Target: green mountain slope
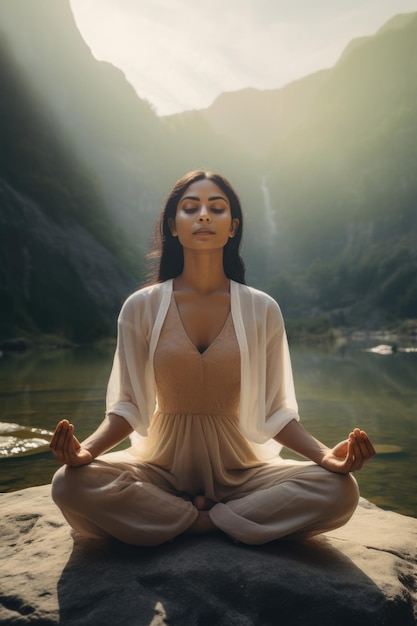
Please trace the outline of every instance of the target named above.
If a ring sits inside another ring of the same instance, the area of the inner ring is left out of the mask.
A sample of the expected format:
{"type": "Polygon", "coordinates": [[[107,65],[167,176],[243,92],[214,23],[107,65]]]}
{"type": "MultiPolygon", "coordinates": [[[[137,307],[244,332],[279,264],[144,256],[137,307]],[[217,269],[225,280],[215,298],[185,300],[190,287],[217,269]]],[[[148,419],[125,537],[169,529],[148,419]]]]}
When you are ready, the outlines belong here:
{"type": "Polygon", "coordinates": [[[282,137],[266,162],[272,197],[277,199],[275,206],[277,223],[281,225],[280,257],[307,280],[315,305],[322,310],[344,307],[348,319],[365,318],[371,322],[417,316],[417,210],[417,74],[414,67],[417,54],[417,14],[386,27],[344,55],[318,91],[314,104],[302,124],[282,137]]]}
{"type": "Polygon", "coordinates": [[[134,279],[126,270],[126,257],[121,234],[114,231],[102,202],[94,177],[89,176],[89,169],[69,151],[65,136],[30,89],[19,77],[4,41],[0,45],[0,82],[3,91],[0,106],[0,339],[23,333],[57,333],[75,341],[88,341],[113,331],[115,318],[123,298],[135,285],[134,279]]]}
{"type": "Polygon", "coordinates": [[[219,96],[210,108],[158,119],[149,103],[140,99],[119,70],[94,58],[76,28],[68,0],[3,0],[0,15],[0,41],[4,43],[0,59],[2,94],[0,101],[0,294],[2,298],[0,338],[27,329],[61,332],[83,341],[107,332],[123,297],[145,278],[142,262],[163,198],[176,178],[196,166],[220,171],[232,180],[243,201],[246,216],[244,253],[250,282],[271,292],[279,301],[287,318],[316,317],[324,323],[374,327],[409,318],[417,319],[417,75],[415,65],[417,42],[417,13],[393,18],[374,35],[351,42],[336,65],[276,90],[247,89],[219,96]]]}
{"type": "Polygon", "coordinates": [[[261,284],[272,292],[288,314],[296,316],[329,314],[333,322],[378,326],[396,319],[417,318],[417,273],[416,268],[417,206],[417,73],[414,68],[417,55],[417,13],[395,16],[373,36],[361,38],[350,43],[335,66],[274,91],[246,90],[221,95],[201,116],[249,155],[257,154],[256,171],[263,182],[264,204],[257,213],[270,228],[264,232],[264,272],[255,272],[261,284]]]}

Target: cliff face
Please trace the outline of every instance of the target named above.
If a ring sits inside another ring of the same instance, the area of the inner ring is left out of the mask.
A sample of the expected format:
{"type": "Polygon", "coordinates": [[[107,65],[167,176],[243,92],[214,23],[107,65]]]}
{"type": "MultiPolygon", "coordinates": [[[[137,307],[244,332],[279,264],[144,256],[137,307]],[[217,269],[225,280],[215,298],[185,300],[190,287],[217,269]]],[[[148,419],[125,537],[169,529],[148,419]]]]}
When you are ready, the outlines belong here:
{"type": "Polygon", "coordinates": [[[18,334],[24,329],[64,335],[75,341],[90,341],[105,334],[114,334],[117,314],[124,298],[135,286],[133,279],[125,272],[112,254],[84,228],[76,222],[68,219],[58,223],[45,214],[38,205],[9,186],[0,178],[1,227],[0,232],[0,264],[2,276],[2,300],[0,321],[7,336],[7,329],[13,329],[12,335],[18,334]]]}
{"type": "MultiPolygon", "coordinates": [[[[58,121],[56,109],[48,103],[28,76],[28,70],[21,56],[14,54],[16,47],[0,30],[0,81],[3,89],[0,104],[0,339],[27,333],[57,333],[77,342],[90,341],[107,334],[114,334],[116,317],[123,300],[139,283],[140,256],[136,259],[130,254],[128,239],[109,211],[102,189],[92,165],[84,161],[68,128],[63,128],[58,121]]],[[[22,17],[33,9],[32,3],[15,2],[13,10],[22,20],[28,33],[37,32],[35,18],[31,30],[22,17]]],[[[24,54],[37,58],[29,38],[21,43],[24,54]]],[[[9,13],[1,13],[0,25],[4,26],[2,21],[9,13]]],[[[140,251],[140,245],[136,241],[135,250],[140,251]]]]}
{"type": "MultiPolygon", "coordinates": [[[[48,110],[64,133],[68,141],[68,149],[74,151],[97,176],[102,190],[103,203],[110,215],[122,223],[127,230],[133,226],[137,229],[136,214],[143,207],[148,207],[154,197],[161,198],[152,190],[153,171],[164,161],[167,143],[163,136],[163,127],[149,103],[139,98],[120,70],[108,63],[97,61],[79,33],[68,0],[39,0],[35,3],[24,0],[4,0],[0,17],[0,30],[7,39],[18,72],[39,97],[41,105],[48,110]]],[[[140,232],[136,231],[136,236],[143,240],[140,232]]]]}
{"type": "MultiPolygon", "coordinates": [[[[0,15],[0,81],[3,87],[0,102],[0,178],[2,182],[2,197],[0,201],[1,249],[0,293],[3,297],[0,313],[0,339],[28,332],[61,332],[73,339],[86,340],[99,336],[113,328],[120,301],[144,281],[143,260],[165,195],[177,176],[201,164],[201,155],[206,153],[202,144],[196,143],[194,129],[173,135],[153,112],[150,104],[139,98],[120,70],[107,63],[97,61],[82,39],[74,21],[68,0],[40,0],[34,3],[23,0],[3,0],[0,15]],[[193,145],[193,155],[187,153],[187,145],[193,145]]],[[[203,143],[210,142],[211,134],[209,129],[203,143]]]]}
{"type": "Polygon", "coordinates": [[[69,528],[50,498],[50,487],[46,485],[8,494],[0,494],[2,508],[0,562],[1,571],[0,623],[9,626],[28,623],[68,626],[112,626],[116,624],[133,624],[137,626],[192,626],[199,624],[226,626],[272,626],[283,623],[287,626],[349,626],[356,624],[371,626],[414,626],[417,618],[417,520],[382,510],[363,500],[351,521],[343,528],[304,542],[277,542],[257,547],[233,543],[221,535],[211,535],[199,538],[184,537],[158,548],[142,549],[72,536],[69,528]]]}

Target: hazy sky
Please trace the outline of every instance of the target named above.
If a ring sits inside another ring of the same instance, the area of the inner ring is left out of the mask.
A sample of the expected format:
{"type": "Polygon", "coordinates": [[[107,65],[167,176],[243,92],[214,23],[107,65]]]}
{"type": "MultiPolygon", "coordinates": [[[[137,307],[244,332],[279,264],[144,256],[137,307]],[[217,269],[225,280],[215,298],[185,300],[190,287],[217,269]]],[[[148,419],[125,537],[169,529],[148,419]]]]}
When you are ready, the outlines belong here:
{"type": "Polygon", "coordinates": [[[265,89],[276,88],[318,70],[334,65],[345,47],[355,37],[374,34],[388,19],[397,14],[417,11],[417,0],[204,0],[69,0],[79,29],[96,58],[107,60],[122,70],[139,95],[151,102],[158,114],[164,115],[195,108],[206,108],[220,93],[250,87],[265,89]]]}

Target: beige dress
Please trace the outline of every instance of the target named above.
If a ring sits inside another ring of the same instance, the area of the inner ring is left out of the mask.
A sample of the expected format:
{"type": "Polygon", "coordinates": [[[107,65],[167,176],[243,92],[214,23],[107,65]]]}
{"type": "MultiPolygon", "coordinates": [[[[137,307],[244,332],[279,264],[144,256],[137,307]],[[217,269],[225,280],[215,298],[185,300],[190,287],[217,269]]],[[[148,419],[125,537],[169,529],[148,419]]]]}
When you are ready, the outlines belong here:
{"type": "Polygon", "coordinates": [[[238,414],[240,390],[240,354],[230,313],[220,333],[203,353],[199,352],[185,332],[174,297],[162,329],[155,355],[155,369],[158,409],[152,419],[147,442],[146,459],[169,474],[169,478],[176,490],[192,497],[201,493],[215,502],[230,498],[262,464],[256,457],[249,442],[240,432],[238,414]]]}
{"type": "Polygon", "coordinates": [[[230,314],[221,331],[206,350],[200,353],[188,336],[181,320],[174,296],[163,326],[156,351],[154,363],[157,388],[157,410],[152,418],[145,449],[139,454],[133,450],[106,454],[89,465],[78,468],[65,467],[58,470],[53,481],[53,497],[70,524],[81,533],[93,536],[111,535],[127,543],[138,545],[156,545],[173,538],[187,529],[199,514],[190,500],[199,493],[217,503],[210,511],[210,516],[217,527],[236,539],[248,543],[258,544],[289,535],[311,535],[339,526],[348,520],[357,505],[358,492],[355,480],[350,476],[331,473],[310,462],[285,461],[279,458],[267,463],[257,459],[249,441],[244,437],[239,428],[240,354],[230,314]]]}

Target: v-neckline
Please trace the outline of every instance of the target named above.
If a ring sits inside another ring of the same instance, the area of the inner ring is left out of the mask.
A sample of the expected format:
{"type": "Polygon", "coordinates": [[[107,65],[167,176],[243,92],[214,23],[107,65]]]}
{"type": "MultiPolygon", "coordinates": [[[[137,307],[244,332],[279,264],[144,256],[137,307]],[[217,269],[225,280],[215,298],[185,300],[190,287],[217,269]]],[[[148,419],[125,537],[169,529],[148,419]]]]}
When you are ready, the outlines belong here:
{"type": "Polygon", "coordinates": [[[221,328],[218,333],[204,350],[200,351],[194,343],[191,338],[186,329],[182,319],[175,296],[174,292],[172,292],[172,301],[183,332],[187,338],[189,342],[194,349],[197,354],[203,357],[217,341],[223,333],[229,321],[231,314],[231,309],[229,312],[222,327],[221,328]]]}

